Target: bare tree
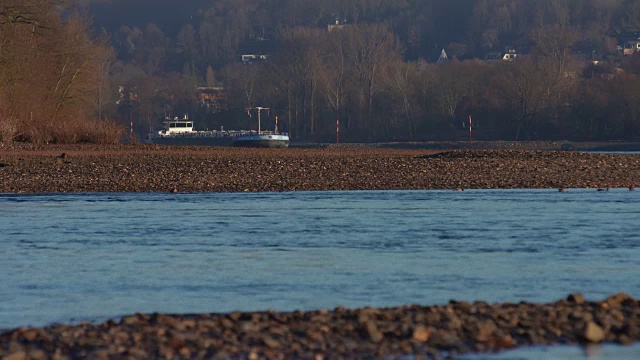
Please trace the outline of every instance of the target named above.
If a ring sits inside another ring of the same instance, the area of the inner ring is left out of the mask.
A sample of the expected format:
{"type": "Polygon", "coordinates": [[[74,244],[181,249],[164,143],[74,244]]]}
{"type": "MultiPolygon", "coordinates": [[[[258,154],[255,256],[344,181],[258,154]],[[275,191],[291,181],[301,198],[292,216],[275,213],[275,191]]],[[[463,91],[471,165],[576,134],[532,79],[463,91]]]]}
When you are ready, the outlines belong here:
{"type": "Polygon", "coordinates": [[[54,107],[51,115],[53,119],[57,119],[65,105],[73,103],[80,104],[87,101],[87,96],[94,85],[91,78],[94,65],[101,59],[96,56],[94,45],[86,33],[89,26],[84,19],[75,16],[68,21],[63,31],[57,33],[57,46],[53,50],[54,58],[58,70],[52,74],[55,85],[52,90],[51,97],[54,107]]]}
{"type": "Polygon", "coordinates": [[[590,140],[603,135],[600,131],[604,124],[603,120],[606,119],[606,109],[609,103],[609,99],[610,95],[607,86],[609,81],[598,77],[582,80],[575,95],[575,100],[571,104],[576,129],[578,130],[580,136],[586,139],[590,140]]]}
{"type": "Polygon", "coordinates": [[[0,9],[5,14],[10,13],[0,21],[0,92],[0,102],[7,119],[19,127],[14,138],[36,142],[72,142],[81,141],[87,129],[75,124],[87,123],[100,107],[96,102],[101,84],[95,79],[104,67],[108,51],[104,42],[93,42],[90,32],[90,24],[85,17],[62,7],[63,2],[52,0],[28,0],[17,4],[12,0],[8,0],[0,9]],[[68,10],[63,19],[59,13],[64,10],[68,10]],[[14,15],[17,10],[26,15],[14,15]]]}
{"type": "Polygon", "coordinates": [[[492,49],[499,44],[503,35],[513,29],[519,0],[480,0],[475,3],[474,12],[474,16],[471,23],[471,33],[470,37],[474,40],[476,44],[482,48],[487,48],[492,49]]]}
{"type": "Polygon", "coordinates": [[[321,71],[319,72],[320,78],[323,83],[326,95],[326,99],[335,116],[344,119],[345,97],[345,91],[347,72],[347,50],[344,32],[340,31],[335,31],[326,36],[321,46],[321,71]]]}
{"type": "Polygon", "coordinates": [[[115,87],[110,80],[110,70],[112,65],[116,59],[116,55],[112,48],[108,46],[108,39],[104,38],[100,41],[102,45],[99,49],[103,52],[97,58],[98,63],[96,74],[95,72],[96,80],[95,78],[96,91],[95,104],[97,111],[97,118],[101,120],[105,119],[105,107],[109,104],[111,108],[114,101],[112,94],[115,87]]]}
{"type": "Polygon", "coordinates": [[[532,57],[521,57],[517,62],[506,64],[500,64],[504,69],[496,88],[510,108],[516,126],[515,140],[521,140],[521,136],[529,137],[533,124],[543,112],[551,109],[557,99],[557,89],[558,79],[555,73],[548,70],[552,64],[544,58],[532,57]]]}
{"type": "MultiPolygon", "coordinates": [[[[263,83],[263,68],[262,64],[245,64],[238,63],[229,65],[222,70],[222,81],[224,84],[225,93],[228,100],[230,111],[237,113],[243,113],[246,109],[264,105],[263,101],[266,101],[264,94],[263,83]]],[[[248,117],[241,117],[241,123],[242,127],[253,126],[253,124],[248,124],[248,117]]]]}
{"type": "Polygon", "coordinates": [[[350,77],[358,92],[357,96],[359,105],[359,122],[355,127],[360,128],[368,128],[373,131],[374,137],[377,126],[377,120],[372,111],[374,96],[379,89],[381,75],[389,63],[398,59],[399,53],[395,43],[394,38],[387,25],[381,24],[351,26],[345,29],[347,38],[347,54],[348,64],[351,71],[350,77]]]}
{"type": "Polygon", "coordinates": [[[169,42],[164,33],[157,25],[151,23],[146,26],[144,30],[140,35],[136,34],[134,35],[139,36],[138,50],[136,53],[136,58],[138,62],[145,70],[149,75],[158,75],[164,73],[164,65],[167,54],[167,50],[169,42]]]}
{"type": "Polygon", "coordinates": [[[418,76],[418,64],[407,63],[400,61],[389,66],[390,70],[387,79],[387,88],[390,93],[390,97],[397,108],[401,109],[400,113],[402,117],[402,121],[393,127],[406,127],[410,138],[414,137],[417,125],[416,106],[415,101],[416,97],[414,93],[415,87],[414,85],[418,76]]]}
{"type": "Polygon", "coordinates": [[[553,25],[536,29],[531,36],[534,42],[537,50],[542,56],[553,60],[556,64],[556,69],[555,73],[558,78],[565,76],[568,64],[571,60],[571,47],[579,40],[579,35],[575,30],[557,25],[553,25]]]}
{"type": "Polygon", "coordinates": [[[3,0],[3,2],[0,6],[0,25],[4,25],[8,24],[15,25],[32,25],[38,27],[42,27],[51,28],[51,24],[43,17],[51,6],[62,6],[66,5],[66,0],[3,0]]]}
{"type": "Polygon", "coordinates": [[[207,87],[211,87],[216,86],[217,82],[216,78],[215,73],[210,65],[209,65],[206,70],[205,78],[207,87]]]}
{"type": "Polygon", "coordinates": [[[615,78],[610,85],[610,89],[609,114],[607,121],[613,133],[617,137],[629,137],[634,138],[640,135],[640,79],[637,75],[627,74],[623,74],[615,78]]]}
{"type": "Polygon", "coordinates": [[[270,71],[277,75],[279,87],[286,89],[287,97],[288,118],[294,135],[298,136],[301,134],[314,136],[317,122],[316,117],[317,88],[320,81],[320,55],[322,51],[317,45],[321,40],[323,34],[320,30],[305,28],[283,29],[278,35],[278,43],[281,50],[275,55],[269,65],[270,71]]]}
{"type": "Polygon", "coordinates": [[[192,25],[188,24],[184,25],[178,34],[176,40],[177,52],[184,57],[185,66],[188,66],[190,73],[196,73],[196,65],[198,53],[196,34],[195,30],[192,25]]]}
{"type": "MultiPolygon", "coordinates": [[[[436,94],[442,113],[451,121],[453,121],[459,113],[460,107],[464,105],[463,101],[474,94],[477,73],[474,68],[474,62],[470,61],[464,62],[454,61],[439,65],[438,66],[436,94]]],[[[450,122],[450,127],[454,123],[450,122]]]]}

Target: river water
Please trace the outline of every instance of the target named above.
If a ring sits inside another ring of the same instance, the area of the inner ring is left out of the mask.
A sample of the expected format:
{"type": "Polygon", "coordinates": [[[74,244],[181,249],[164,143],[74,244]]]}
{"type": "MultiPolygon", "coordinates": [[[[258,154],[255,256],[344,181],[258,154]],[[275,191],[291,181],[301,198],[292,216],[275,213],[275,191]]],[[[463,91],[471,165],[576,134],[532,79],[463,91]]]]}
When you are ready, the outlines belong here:
{"type": "MultiPolygon", "coordinates": [[[[147,193],[20,195],[0,195],[0,275],[0,330],[21,326],[42,326],[58,322],[100,321],[137,312],[187,313],[245,311],[273,309],[283,311],[344,307],[386,307],[407,304],[434,305],[454,300],[501,302],[552,302],[579,291],[590,300],[601,300],[614,293],[625,292],[640,298],[640,193],[617,188],[604,193],[589,189],[571,189],[565,193],[549,189],[533,190],[385,191],[169,194],[147,193]]],[[[612,352],[616,358],[639,358],[640,347],[603,346],[596,355],[578,348],[526,349],[508,353],[494,359],[521,359],[546,358],[607,359],[612,352]]]]}

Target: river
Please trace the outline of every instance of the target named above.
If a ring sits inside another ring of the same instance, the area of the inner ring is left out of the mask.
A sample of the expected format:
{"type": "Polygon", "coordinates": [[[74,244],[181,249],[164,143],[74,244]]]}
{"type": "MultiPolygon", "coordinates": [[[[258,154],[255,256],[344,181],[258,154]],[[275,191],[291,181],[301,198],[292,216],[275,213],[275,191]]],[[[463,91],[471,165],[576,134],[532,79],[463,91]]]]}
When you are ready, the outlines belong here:
{"type": "MultiPolygon", "coordinates": [[[[0,290],[0,330],[16,327],[104,320],[138,312],[182,313],[248,311],[272,309],[283,311],[344,307],[386,307],[407,304],[434,305],[454,300],[501,302],[552,302],[579,291],[590,300],[599,300],[621,291],[640,298],[640,193],[621,188],[599,193],[594,189],[570,189],[564,193],[549,189],[532,190],[391,191],[165,194],[152,193],[15,195],[0,195],[0,272],[3,278],[0,290]]],[[[519,350],[494,359],[535,359],[535,351],[544,351],[544,358],[567,358],[570,351],[576,351],[576,359],[600,359],[572,347],[562,350],[519,350]]],[[[612,352],[618,358],[640,358],[640,347],[600,347],[603,360],[612,352]]]]}

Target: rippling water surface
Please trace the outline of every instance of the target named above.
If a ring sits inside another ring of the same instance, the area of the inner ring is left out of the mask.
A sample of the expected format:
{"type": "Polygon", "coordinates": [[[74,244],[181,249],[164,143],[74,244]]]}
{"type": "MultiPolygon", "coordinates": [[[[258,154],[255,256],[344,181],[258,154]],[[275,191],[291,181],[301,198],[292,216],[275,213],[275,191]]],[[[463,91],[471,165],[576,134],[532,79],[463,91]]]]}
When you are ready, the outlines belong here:
{"type": "Polygon", "coordinates": [[[497,302],[549,302],[563,298],[570,292],[582,292],[592,301],[622,291],[640,298],[640,193],[617,188],[607,192],[571,189],[566,194],[553,190],[383,191],[256,193],[152,194],[0,195],[0,300],[0,329],[27,325],[40,326],[55,322],[98,321],[136,312],[182,313],[244,311],[272,309],[283,311],[362,306],[385,307],[413,303],[424,305],[442,304],[452,299],[497,302]]]}

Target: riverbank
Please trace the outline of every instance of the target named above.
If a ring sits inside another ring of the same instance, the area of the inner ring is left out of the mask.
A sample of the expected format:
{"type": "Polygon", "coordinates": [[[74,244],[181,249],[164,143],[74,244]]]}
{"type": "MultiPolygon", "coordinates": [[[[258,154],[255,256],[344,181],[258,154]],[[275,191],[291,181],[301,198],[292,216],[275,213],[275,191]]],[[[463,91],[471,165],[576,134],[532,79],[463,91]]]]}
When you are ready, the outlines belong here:
{"type": "Polygon", "coordinates": [[[360,148],[292,149],[259,149],[151,146],[147,145],[45,145],[16,145],[0,147],[0,193],[141,192],[246,192],[324,190],[470,189],[517,188],[608,188],[640,186],[640,154],[589,153],[566,151],[514,150],[431,150],[360,148]]]}
{"type": "Polygon", "coordinates": [[[578,151],[601,152],[621,152],[640,151],[640,142],[618,141],[584,141],[580,142],[576,141],[428,141],[424,142],[396,142],[374,143],[344,143],[336,144],[292,143],[291,147],[298,148],[328,148],[332,149],[341,148],[345,149],[352,148],[402,149],[421,150],[533,150],[556,151],[578,151]]]}
{"type": "Polygon", "coordinates": [[[524,346],[538,345],[608,343],[631,344],[640,340],[640,310],[638,300],[622,293],[600,301],[588,301],[580,294],[569,295],[566,299],[547,304],[521,303],[488,304],[483,302],[451,302],[445,305],[431,306],[410,305],[394,308],[335,309],[304,312],[245,312],[180,315],[158,314],[138,314],[99,324],[57,325],[41,328],[20,328],[0,334],[0,356],[4,359],[69,359],[79,358],[102,359],[117,358],[140,359],[157,358],[176,359],[185,358],[220,359],[368,359],[415,355],[419,358],[436,359],[449,355],[492,352],[524,346]]]}

